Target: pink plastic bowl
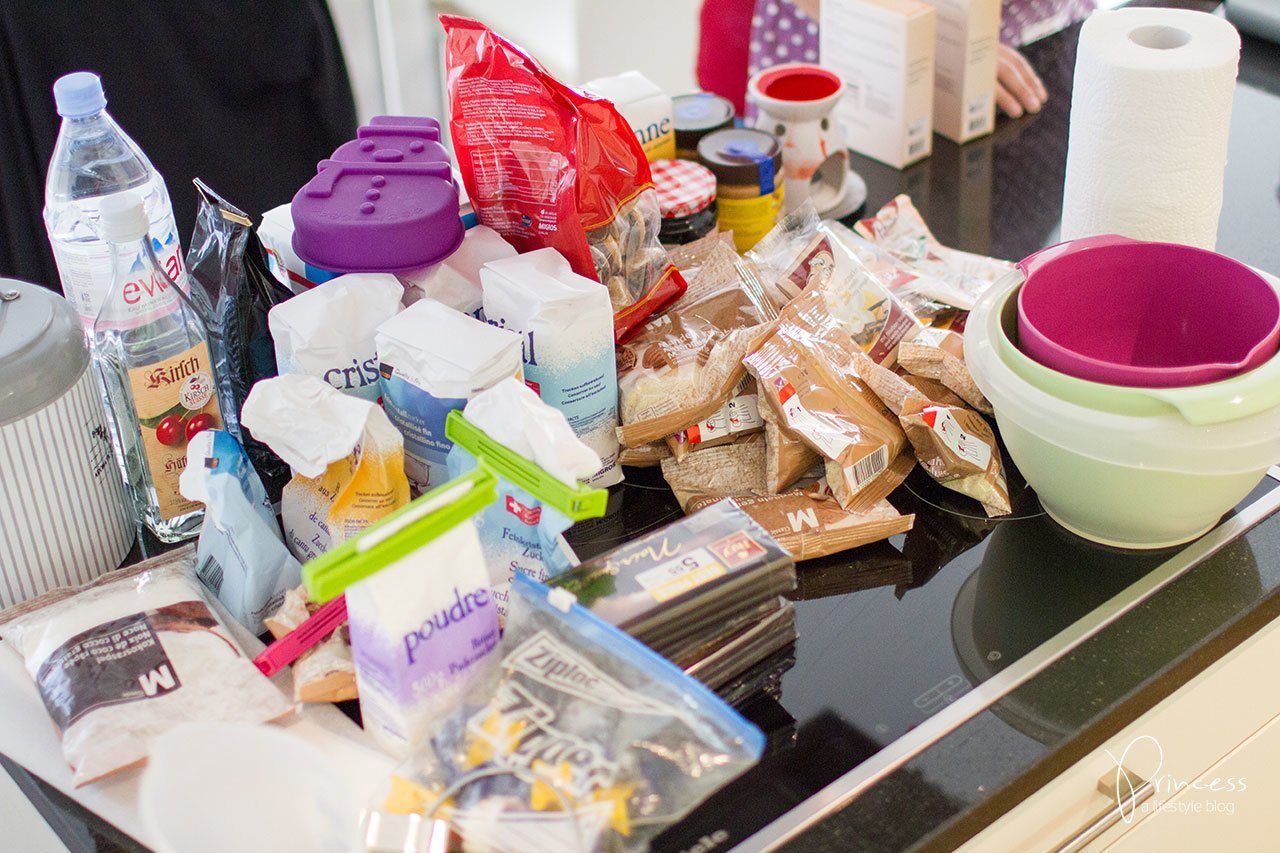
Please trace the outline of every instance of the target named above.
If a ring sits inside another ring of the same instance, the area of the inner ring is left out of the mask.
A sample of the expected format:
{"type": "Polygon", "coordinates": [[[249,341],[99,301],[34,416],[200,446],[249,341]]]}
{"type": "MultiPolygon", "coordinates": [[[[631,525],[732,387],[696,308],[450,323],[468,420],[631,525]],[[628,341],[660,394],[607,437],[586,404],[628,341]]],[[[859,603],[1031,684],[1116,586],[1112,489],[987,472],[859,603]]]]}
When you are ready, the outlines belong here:
{"type": "Polygon", "coordinates": [[[1221,381],[1259,366],[1275,355],[1280,344],[1280,298],[1268,282],[1242,263],[1209,251],[1182,245],[1139,241],[1111,235],[1067,241],[1033,254],[1017,264],[1026,278],[1018,297],[1019,347],[1029,356],[1049,368],[1082,379],[1114,385],[1145,387],[1182,387],[1221,381]]]}

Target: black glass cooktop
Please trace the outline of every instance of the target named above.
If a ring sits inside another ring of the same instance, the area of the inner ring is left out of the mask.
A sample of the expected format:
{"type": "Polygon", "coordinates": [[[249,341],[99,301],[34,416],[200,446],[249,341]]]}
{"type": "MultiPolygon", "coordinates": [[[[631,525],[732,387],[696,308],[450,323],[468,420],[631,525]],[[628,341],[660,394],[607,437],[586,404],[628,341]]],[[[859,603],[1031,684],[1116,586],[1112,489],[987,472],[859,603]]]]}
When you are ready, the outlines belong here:
{"type": "MultiPolygon", "coordinates": [[[[939,714],[974,691],[964,704],[980,710],[993,706],[999,717],[1033,740],[1049,745],[1086,721],[1058,702],[998,700],[1020,682],[1015,664],[1065,650],[1090,634],[1089,626],[1072,625],[1127,591],[1137,599],[1147,592],[1139,581],[1191,567],[1206,555],[1204,545],[1138,552],[1101,546],[1075,536],[1051,520],[1015,469],[1007,468],[1014,512],[1004,519],[987,519],[975,501],[940,487],[918,468],[890,499],[900,511],[916,514],[915,528],[888,541],[798,565],[795,598],[798,642],[770,662],[782,672],[780,696],[758,695],[740,707],[768,735],[768,752],[759,766],[716,795],[657,841],[656,850],[686,850],[705,837],[725,846],[743,841],[795,807],[805,810],[804,801],[872,759],[910,734],[924,746],[968,718],[939,714]],[[936,734],[917,729],[933,719],[936,734]]],[[[628,484],[614,491],[607,516],[577,525],[566,536],[583,559],[680,518],[680,510],[656,469],[628,470],[628,484]]],[[[1205,541],[1240,535],[1247,521],[1267,516],[1280,501],[1277,481],[1269,477],[1205,541]]],[[[876,774],[868,768],[861,783],[874,782],[876,774]]]]}

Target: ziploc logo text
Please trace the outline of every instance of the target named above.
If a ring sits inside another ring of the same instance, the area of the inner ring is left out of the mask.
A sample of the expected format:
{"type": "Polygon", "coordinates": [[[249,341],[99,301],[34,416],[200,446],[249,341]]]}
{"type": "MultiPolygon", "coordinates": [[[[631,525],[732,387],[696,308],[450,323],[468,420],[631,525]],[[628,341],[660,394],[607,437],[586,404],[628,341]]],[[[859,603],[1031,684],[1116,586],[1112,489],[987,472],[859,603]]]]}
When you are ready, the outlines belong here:
{"type": "Polygon", "coordinates": [[[504,658],[503,666],[558,690],[598,704],[630,712],[663,715],[671,715],[671,708],[632,691],[603,672],[545,631],[539,631],[504,658]]]}

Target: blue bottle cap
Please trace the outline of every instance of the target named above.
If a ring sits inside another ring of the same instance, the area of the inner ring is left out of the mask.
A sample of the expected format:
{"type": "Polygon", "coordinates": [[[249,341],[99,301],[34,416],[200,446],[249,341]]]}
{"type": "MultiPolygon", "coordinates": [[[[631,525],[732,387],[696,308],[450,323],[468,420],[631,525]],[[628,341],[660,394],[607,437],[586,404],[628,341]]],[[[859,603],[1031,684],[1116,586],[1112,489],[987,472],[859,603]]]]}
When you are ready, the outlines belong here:
{"type": "Polygon", "coordinates": [[[91,115],[104,109],[107,103],[100,78],[91,72],[81,71],[64,75],[55,82],[53,90],[57,112],[62,117],[77,118],[91,115]]]}

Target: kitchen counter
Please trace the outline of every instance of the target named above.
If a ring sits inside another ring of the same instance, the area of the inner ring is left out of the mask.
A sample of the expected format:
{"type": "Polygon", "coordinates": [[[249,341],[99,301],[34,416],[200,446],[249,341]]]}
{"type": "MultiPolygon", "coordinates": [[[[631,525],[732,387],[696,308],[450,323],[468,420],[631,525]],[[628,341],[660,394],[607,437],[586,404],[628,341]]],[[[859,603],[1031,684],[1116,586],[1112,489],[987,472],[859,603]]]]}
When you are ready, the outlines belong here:
{"type": "MultiPolygon", "coordinates": [[[[797,607],[801,639],[779,662],[779,697],[752,703],[744,709],[770,736],[770,751],[762,765],[659,839],[658,850],[685,850],[706,838],[716,850],[786,842],[800,850],[950,849],[962,843],[1280,614],[1280,491],[1271,477],[1218,529],[1188,549],[1140,554],[1090,547],[1051,524],[1011,471],[1016,519],[998,524],[966,514],[965,498],[953,498],[916,473],[900,497],[902,510],[918,512],[917,532],[801,567],[797,607]],[[986,651],[995,634],[1004,654],[986,651]],[[1084,572],[1074,565],[1080,553],[1089,556],[1084,572]]],[[[1017,259],[1057,240],[1065,162],[1071,79],[1078,26],[1026,48],[1051,93],[1043,112],[1014,121],[1002,119],[992,136],[959,147],[936,136],[933,156],[903,172],[854,156],[854,168],[868,181],[870,213],[901,191],[910,195],[942,243],[970,251],[1017,259]]],[[[1233,118],[1218,249],[1269,272],[1280,272],[1280,47],[1246,38],[1233,118]]],[[[679,517],[679,510],[655,471],[640,471],[612,496],[609,515],[574,528],[570,539],[583,557],[679,517]]],[[[137,843],[9,762],[0,761],[72,850],[137,850],[137,843]]],[[[1204,9],[1216,3],[1177,3],[1204,9]]]]}

